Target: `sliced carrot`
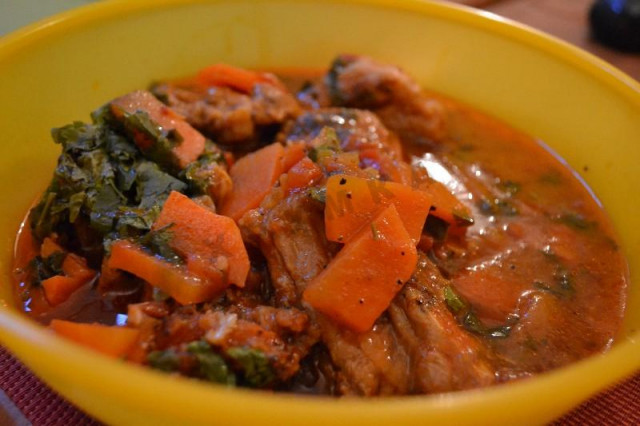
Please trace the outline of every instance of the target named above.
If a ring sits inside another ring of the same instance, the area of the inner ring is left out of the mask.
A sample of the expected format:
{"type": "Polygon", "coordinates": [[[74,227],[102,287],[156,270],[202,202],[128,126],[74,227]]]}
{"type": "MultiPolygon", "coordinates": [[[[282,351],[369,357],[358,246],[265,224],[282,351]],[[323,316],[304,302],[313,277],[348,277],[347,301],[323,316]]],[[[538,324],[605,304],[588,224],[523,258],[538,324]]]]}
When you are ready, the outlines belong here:
{"type": "Polygon", "coordinates": [[[415,270],[417,259],[417,250],[394,205],[390,204],[356,234],[341,250],[323,271],[309,283],[303,294],[303,299],[316,310],[357,332],[369,331],[375,321],[388,307],[391,301],[415,270]]]}
{"type": "Polygon", "coordinates": [[[333,175],[327,181],[325,215],[325,226],[327,239],[331,241],[346,242],[364,225],[370,222],[375,215],[383,208],[391,204],[395,205],[410,236],[415,244],[419,241],[425,221],[431,205],[431,198],[428,194],[410,187],[393,182],[384,182],[379,180],[367,179],[344,175],[333,175]]]}
{"type": "Polygon", "coordinates": [[[287,176],[283,181],[283,188],[287,194],[288,193],[304,188],[308,187],[318,181],[324,176],[322,171],[319,166],[307,157],[304,157],[289,170],[283,177],[287,176]]]}
{"type": "MultiPolygon", "coordinates": [[[[62,270],[65,275],[57,275],[46,279],[41,282],[46,298],[50,305],[55,306],[67,300],[70,295],[96,276],[96,272],[88,267],[85,259],[82,257],[73,253],[68,253],[65,257],[62,263],[62,270]]],[[[54,253],[63,250],[54,243],[46,239],[43,243],[43,251],[54,253]]]]}
{"type": "Polygon", "coordinates": [[[57,252],[62,253],[66,251],[59,245],[50,237],[45,237],[41,245],[40,250],[40,255],[42,258],[46,258],[57,252]]]}
{"type": "Polygon", "coordinates": [[[42,281],[41,284],[44,290],[45,296],[50,305],[55,306],[67,300],[71,294],[80,288],[87,280],[82,278],[60,275],[56,275],[42,281]]]}
{"type": "Polygon", "coordinates": [[[439,218],[450,224],[454,228],[463,229],[467,226],[472,223],[471,214],[468,208],[450,192],[448,188],[442,183],[432,180],[429,184],[420,188],[424,192],[428,193],[432,200],[433,204],[433,208],[430,214],[439,218]]]}
{"type": "MultiPolygon", "coordinates": [[[[135,91],[111,101],[110,108],[115,117],[121,120],[128,114],[133,114],[139,111],[145,111],[151,120],[165,131],[174,131],[178,133],[181,140],[166,153],[170,158],[170,164],[181,169],[197,159],[203,153],[205,146],[205,138],[179,115],[157,99],[149,91],[135,91]]],[[[133,135],[136,144],[143,153],[150,152],[154,147],[155,142],[147,135],[135,130],[130,129],[133,135]]]]}
{"type": "Polygon", "coordinates": [[[233,284],[240,287],[244,286],[250,267],[248,255],[238,226],[231,218],[213,213],[182,194],[173,190],[166,201],[160,214],[151,228],[155,230],[169,225],[172,236],[169,245],[186,259],[187,267],[191,270],[198,270],[204,274],[211,273],[204,271],[217,270],[222,271],[226,278],[224,284],[233,284]]]}
{"type": "Polygon", "coordinates": [[[62,270],[66,276],[78,278],[86,281],[87,280],[94,277],[96,274],[96,272],[88,267],[86,260],[82,257],[73,253],[68,253],[65,257],[62,264],[62,270]]]}
{"type": "Polygon", "coordinates": [[[284,154],[284,147],[278,143],[274,143],[238,159],[230,170],[234,191],[221,204],[220,213],[237,221],[249,210],[258,207],[263,199],[282,173],[283,169],[282,159],[284,154]]]}
{"type": "Polygon", "coordinates": [[[76,323],[63,320],[53,319],[50,324],[50,328],[58,334],[87,347],[91,348],[109,356],[119,358],[126,357],[133,348],[138,338],[139,333],[136,329],[118,326],[108,326],[100,324],[76,323]]]}
{"type": "Polygon", "coordinates": [[[294,143],[289,145],[284,148],[284,152],[282,160],[283,166],[281,171],[286,172],[292,167],[305,157],[306,153],[306,143],[294,143]]]}
{"type": "Polygon", "coordinates": [[[223,277],[221,273],[217,280],[210,279],[206,280],[189,273],[186,268],[175,265],[147,253],[131,242],[124,240],[120,240],[113,243],[111,247],[111,253],[107,262],[108,267],[125,271],[135,275],[174,298],[178,302],[184,305],[203,302],[211,300],[216,296],[226,287],[223,283],[223,277]]]}
{"type": "Polygon", "coordinates": [[[245,93],[251,93],[255,84],[263,83],[272,84],[279,84],[277,80],[272,75],[235,67],[225,64],[214,64],[198,71],[196,78],[196,82],[204,86],[218,86],[229,87],[245,93]]]}

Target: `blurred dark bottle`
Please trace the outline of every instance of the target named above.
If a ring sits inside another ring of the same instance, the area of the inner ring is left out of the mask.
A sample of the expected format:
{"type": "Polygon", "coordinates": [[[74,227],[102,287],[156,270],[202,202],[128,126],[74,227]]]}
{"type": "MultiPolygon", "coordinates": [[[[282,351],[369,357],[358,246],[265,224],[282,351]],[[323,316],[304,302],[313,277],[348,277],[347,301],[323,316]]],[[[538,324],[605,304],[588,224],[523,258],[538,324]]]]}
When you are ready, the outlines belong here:
{"type": "Polygon", "coordinates": [[[617,49],[630,52],[640,52],[640,0],[599,0],[595,2],[591,8],[589,16],[591,28],[595,38],[602,43],[617,49]]]}

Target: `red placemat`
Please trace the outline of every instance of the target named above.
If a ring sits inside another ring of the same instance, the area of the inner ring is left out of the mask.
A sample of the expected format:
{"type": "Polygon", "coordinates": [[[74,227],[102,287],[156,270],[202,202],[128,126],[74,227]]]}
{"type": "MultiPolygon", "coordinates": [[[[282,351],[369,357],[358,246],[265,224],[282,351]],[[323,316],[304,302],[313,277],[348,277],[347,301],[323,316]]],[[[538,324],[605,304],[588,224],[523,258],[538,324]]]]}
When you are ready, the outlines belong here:
{"type": "MultiPolygon", "coordinates": [[[[30,422],[33,426],[86,425],[96,426],[100,424],[63,399],[46,385],[30,373],[28,369],[13,357],[4,349],[0,347],[0,387],[6,398],[0,393],[0,425],[26,425],[30,422]]],[[[552,424],[554,426],[640,425],[640,372],[637,375],[605,391],[581,405],[552,424]]]]}

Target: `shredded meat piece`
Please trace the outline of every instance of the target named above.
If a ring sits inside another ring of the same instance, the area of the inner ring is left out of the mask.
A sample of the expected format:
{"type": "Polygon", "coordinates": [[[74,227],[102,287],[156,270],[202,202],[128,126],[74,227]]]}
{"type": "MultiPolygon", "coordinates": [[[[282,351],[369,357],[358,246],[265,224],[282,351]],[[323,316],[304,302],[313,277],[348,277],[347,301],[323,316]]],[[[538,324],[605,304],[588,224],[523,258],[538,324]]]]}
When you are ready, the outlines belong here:
{"type": "Polygon", "coordinates": [[[411,392],[428,393],[467,389],[489,385],[495,382],[495,373],[488,358],[485,348],[480,341],[462,329],[446,306],[443,289],[450,284],[440,273],[435,264],[421,253],[415,274],[394,301],[388,311],[394,328],[400,340],[406,347],[411,357],[413,382],[411,388],[411,392]]]}
{"type": "Polygon", "coordinates": [[[250,212],[241,219],[240,225],[245,241],[250,241],[259,247],[267,262],[275,295],[276,306],[294,306],[299,304],[300,296],[306,287],[306,283],[321,272],[331,259],[331,253],[336,251],[336,245],[327,241],[324,232],[324,219],[323,206],[310,198],[306,193],[295,193],[285,198],[278,187],[267,196],[260,208],[250,212]]]}
{"type": "Polygon", "coordinates": [[[179,114],[183,115],[190,124],[208,137],[219,143],[232,146],[247,145],[252,146],[264,139],[268,140],[278,131],[282,123],[296,116],[299,112],[299,106],[294,96],[278,85],[266,84],[255,84],[251,94],[241,93],[226,87],[210,87],[206,88],[168,83],[153,86],[152,92],[179,114]]]}
{"type": "Polygon", "coordinates": [[[429,146],[441,140],[445,134],[446,113],[440,102],[426,95],[417,83],[396,66],[378,63],[367,57],[351,55],[341,55],[334,62],[324,82],[331,105],[368,109],[376,113],[382,122],[405,142],[423,144],[429,146]]]}
{"type": "Polygon", "coordinates": [[[303,141],[310,143],[318,136],[324,127],[329,127],[335,130],[342,149],[348,152],[358,152],[362,168],[371,167],[379,171],[383,179],[396,181],[406,184],[411,184],[411,174],[409,166],[401,160],[403,155],[400,142],[394,133],[390,132],[375,114],[368,111],[345,108],[325,108],[307,112],[301,115],[295,120],[286,125],[279,138],[283,143],[303,141]]]}

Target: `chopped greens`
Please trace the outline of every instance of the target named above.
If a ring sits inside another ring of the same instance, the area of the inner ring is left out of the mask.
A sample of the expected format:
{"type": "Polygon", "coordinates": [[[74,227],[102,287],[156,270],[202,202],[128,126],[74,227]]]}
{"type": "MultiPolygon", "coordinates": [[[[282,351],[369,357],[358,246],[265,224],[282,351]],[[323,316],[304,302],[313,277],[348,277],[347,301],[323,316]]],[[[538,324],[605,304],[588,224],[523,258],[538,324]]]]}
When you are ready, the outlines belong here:
{"type": "Polygon", "coordinates": [[[197,341],[187,344],[187,352],[195,356],[198,363],[198,376],[212,382],[233,385],[237,382],[235,376],[229,369],[223,358],[212,350],[211,346],[206,341],[197,341]]]}
{"type": "Polygon", "coordinates": [[[180,364],[179,357],[178,353],[173,349],[166,349],[168,350],[156,351],[150,352],[147,356],[147,361],[151,367],[162,371],[169,372],[173,372],[177,370],[180,364]]]}
{"type": "Polygon", "coordinates": [[[446,286],[443,290],[444,300],[448,308],[454,315],[458,321],[466,330],[478,335],[490,338],[504,338],[508,337],[513,326],[518,320],[517,316],[513,315],[509,318],[506,324],[498,327],[488,327],[484,325],[473,311],[472,307],[456,293],[454,289],[450,286],[446,286]]]}
{"type": "Polygon", "coordinates": [[[272,367],[268,359],[263,352],[255,349],[240,347],[234,347],[226,350],[226,355],[238,364],[243,372],[242,378],[244,379],[245,384],[251,387],[263,387],[274,381],[276,377],[272,367]]]}
{"type": "MultiPolygon", "coordinates": [[[[103,107],[92,115],[94,123],[88,124],[77,122],[51,131],[55,142],[62,145],[62,151],[50,185],[31,213],[31,225],[36,237],[40,239],[70,224],[81,226],[87,224],[93,231],[104,238],[106,244],[113,239],[141,235],[149,230],[168,194],[173,190],[184,192],[187,188],[187,184],[165,172],[156,164],[143,158],[135,144],[121,133],[118,125],[114,124],[107,109],[103,107]]],[[[150,128],[151,124],[139,115],[133,122],[157,136],[150,128]]]]}

